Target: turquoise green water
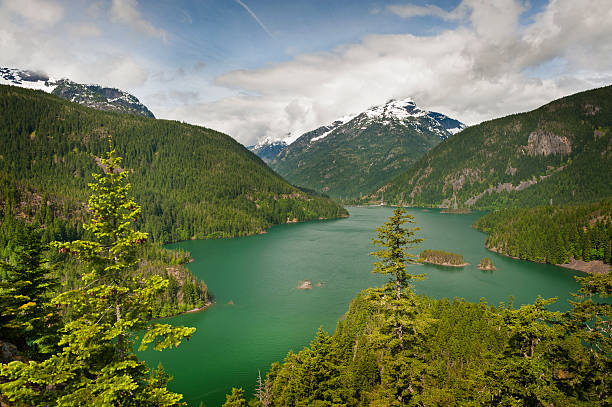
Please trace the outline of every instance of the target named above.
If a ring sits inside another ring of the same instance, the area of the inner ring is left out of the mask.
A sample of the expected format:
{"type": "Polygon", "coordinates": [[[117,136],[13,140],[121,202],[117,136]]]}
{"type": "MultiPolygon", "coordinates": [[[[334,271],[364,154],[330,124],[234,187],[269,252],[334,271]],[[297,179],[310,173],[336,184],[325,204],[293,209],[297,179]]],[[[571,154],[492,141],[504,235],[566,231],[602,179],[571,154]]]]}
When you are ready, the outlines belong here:
{"type": "MultiPolygon", "coordinates": [[[[184,315],[170,319],[171,323],[197,327],[196,334],[177,349],[161,352],[146,352],[143,356],[152,367],[160,361],[175,378],[169,387],[174,391],[182,393],[189,404],[198,407],[200,400],[208,407],[221,405],[232,386],[243,387],[250,397],[259,368],[263,375],[272,361],[281,361],[290,349],[297,351],[310,342],[319,326],[333,333],[337,319],[346,311],[351,300],[361,289],[382,284],[384,277],[371,274],[373,258],[369,254],[376,227],[386,221],[393,209],[379,208],[348,208],[351,216],[346,219],[277,226],[264,235],[233,239],[183,242],[172,246],[190,251],[195,261],[188,266],[196,276],[204,280],[215,297],[216,305],[204,312],[184,315]],[[308,279],[313,283],[313,290],[297,290],[299,281],[308,279]]],[[[495,255],[484,248],[485,235],[470,227],[479,215],[440,214],[437,210],[410,209],[422,230],[418,234],[426,239],[421,248],[440,249],[462,254],[470,265],[463,268],[446,268],[432,265],[414,266],[417,273],[427,273],[427,280],[417,283],[416,292],[436,298],[461,297],[474,302],[484,297],[491,303],[506,301],[511,294],[515,297],[515,304],[533,302],[538,294],[547,297],[559,296],[556,309],[568,309],[569,292],[577,292],[578,286],[572,277],[578,273],[554,266],[530,263],[495,255]],[[494,272],[482,272],[475,267],[483,256],[492,258],[498,269],[494,272]]]]}

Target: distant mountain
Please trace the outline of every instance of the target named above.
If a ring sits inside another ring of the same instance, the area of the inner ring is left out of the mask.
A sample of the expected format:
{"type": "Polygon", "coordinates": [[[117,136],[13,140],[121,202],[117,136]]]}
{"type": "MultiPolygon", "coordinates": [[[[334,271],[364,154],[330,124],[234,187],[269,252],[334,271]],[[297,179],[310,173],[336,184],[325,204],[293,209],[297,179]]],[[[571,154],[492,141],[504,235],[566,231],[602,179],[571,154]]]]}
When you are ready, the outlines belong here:
{"type": "Polygon", "coordinates": [[[366,199],[378,201],[384,193],[385,202],[423,206],[493,208],[593,202],[612,195],[612,85],[562,98],[530,112],[513,115],[485,122],[467,129],[434,148],[409,170],[383,186],[366,199]]]}
{"type": "Polygon", "coordinates": [[[264,162],[269,163],[280,153],[288,146],[284,141],[272,141],[268,138],[255,145],[249,146],[247,148],[263,160],[264,162]]]}
{"type": "Polygon", "coordinates": [[[79,84],[68,79],[62,79],[56,80],[43,73],[9,68],[4,68],[0,67],[0,84],[17,86],[32,89],[42,90],[73,102],[100,110],[117,112],[154,118],[153,113],[134,96],[121,90],[113,88],[106,88],[96,85],[79,84]]]}
{"type": "Polygon", "coordinates": [[[383,105],[374,107],[359,114],[346,116],[334,121],[330,124],[304,134],[278,154],[270,163],[271,167],[292,183],[322,192],[337,198],[358,198],[360,194],[370,192],[404,171],[434,146],[464,128],[463,124],[442,114],[421,109],[411,99],[391,100],[383,105]]]}

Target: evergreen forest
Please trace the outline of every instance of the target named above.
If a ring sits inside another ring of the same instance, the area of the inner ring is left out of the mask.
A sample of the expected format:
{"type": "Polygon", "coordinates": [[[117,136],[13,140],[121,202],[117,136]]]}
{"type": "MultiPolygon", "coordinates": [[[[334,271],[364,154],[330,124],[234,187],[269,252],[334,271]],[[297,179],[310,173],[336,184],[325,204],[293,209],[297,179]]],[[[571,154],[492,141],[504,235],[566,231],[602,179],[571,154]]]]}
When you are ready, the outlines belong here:
{"type": "Polygon", "coordinates": [[[436,264],[446,264],[456,266],[466,265],[464,258],[462,255],[441,250],[433,250],[429,249],[421,252],[420,257],[419,255],[421,261],[436,264]]]}
{"type": "Polygon", "coordinates": [[[580,205],[554,206],[544,206],[533,208],[523,208],[505,209],[489,213],[476,221],[474,227],[488,234],[485,245],[490,249],[509,256],[536,262],[556,264],[568,263],[572,259],[579,259],[586,262],[597,260],[612,265],[612,200],[608,199],[597,203],[580,205]]]}
{"type": "Polygon", "coordinates": [[[44,225],[49,239],[65,240],[80,236],[90,174],[97,171],[96,157],[102,156],[107,149],[109,135],[123,158],[123,167],[129,171],[135,199],[143,206],[142,216],[138,221],[138,227],[149,234],[152,241],[162,243],[184,240],[240,236],[261,233],[274,224],[346,216],[346,210],[327,198],[294,187],[275,173],[257,157],[229,136],[206,128],[177,122],[95,110],[41,92],[9,86],[0,86],[0,202],[4,218],[13,217],[34,220],[44,225]]]}
{"type": "Polygon", "coordinates": [[[144,350],[151,346],[158,351],[178,345],[192,336],[196,328],[164,324],[154,319],[156,304],[167,292],[171,280],[154,273],[144,273],[141,264],[142,247],[148,242],[148,235],[133,227],[141,213],[141,208],[131,197],[131,186],[126,180],[130,172],[121,168],[121,160],[111,148],[106,157],[98,159],[103,172],[95,174],[87,207],[88,218],[83,228],[89,234],[82,239],[44,244],[39,228],[34,224],[24,224],[14,239],[14,260],[0,263],[3,278],[0,282],[0,343],[2,350],[0,369],[0,401],[1,405],[35,406],[177,406],[183,396],[166,389],[169,378],[161,366],[152,370],[136,357],[134,349],[144,350]],[[64,286],[58,291],[59,280],[56,271],[63,264],[54,264],[45,256],[52,251],[72,258],[82,265],[79,284],[74,287],[64,286]]]}

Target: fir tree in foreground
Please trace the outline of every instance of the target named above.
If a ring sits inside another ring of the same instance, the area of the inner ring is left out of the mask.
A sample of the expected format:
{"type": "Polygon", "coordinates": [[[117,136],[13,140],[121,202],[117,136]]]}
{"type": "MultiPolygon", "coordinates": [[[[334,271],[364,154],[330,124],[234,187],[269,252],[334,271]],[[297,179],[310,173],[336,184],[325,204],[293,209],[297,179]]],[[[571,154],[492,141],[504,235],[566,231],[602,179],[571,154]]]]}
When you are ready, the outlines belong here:
{"type": "MultiPolygon", "coordinates": [[[[425,279],[425,274],[416,275],[410,273],[406,270],[407,264],[418,264],[418,257],[406,250],[417,248],[423,239],[415,237],[415,232],[419,231],[419,227],[404,227],[405,224],[412,225],[416,224],[414,217],[410,215],[402,208],[397,208],[387,222],[377,228],[378,236],[372,243],[382,248],[370,254],[380,259],[374,265],[373,273],[385,274],[390,276],[390,281],[378,290],[372,290],[372,294],[381,305],[382,309],[388,310],[387,321],[393,328],[397,337],[397,344],[402,349],[404,345],[404,331],[409,325],[415,334],[417,328],[414,326],[416,307],[415,296],[411,289],[414,281],[425,279]]],[[[381,333],[387,331],[382,328],[381,333]]],[[[386,338],[387,343],[391,338],[386,338]]]]}
{"type": "Polygon", "coordinates": [[[128,172],[120,168],[121,161],[111,147],[106,157],[97,161],[104,173],[94,175],[96,182],[89,185],[93,192],[89,200],[90,222],[83,227],[96,239],[53,244],[61,253],[72,255],[90,266],[82,278],[82,287],[62,293],[53,299],[53,303],[66,311],[66,324],[60,331],[59,352],[41,362],[26,363],[15,361],[0,367],[0,376],[4,380],[0,387],[0,393],[14,403],[41,406],[175,406],[183,396],[168,391],[164,385],[168,382],[158,374],[151,375],[144,362],[138,360],[132,349],[139,338],[141,351],[153,342],[156,350],[176,346],[194,333],[196,329],[149,322],[155,299],[166,290],[168,282],[159,276],[144,277],[137,272],[138,249],[148,236],[133,229],[132,223],[138,220],[142,209],[129,197],[130,184],[126,183],[128,172]]]}
{"type": "Polygon", "coordinates": [[[415,264],[419,263],[418,256],[408,252],[407,249],[415,249],[424,239],[416,238],[414,233],[421,229],[417,227],[403,227],[407,222],[410,226],[416,224],[413,216],[408,214],[403,208],[397,208],[387,222],[376,229],[378,236],[372,243],[382,248],[370,254],[380,259],[375,263],[373,273],[377,273],[390,275],[391,280],[385,289],[395,289],[395,296],[397,300],[400,300],[403,290],[412,287],[412,281],[424,279],[424,275],[414,275],[407,272],[406,266],[410,264],[415,264]]]}
{"type": "Polygon", "coordinates": [[[21,353],[31,358],[39,359],[53,350],[57,339],[56,335],[59,324],[59,316],[54,307],[50,304],[51,294],[58,284],[56,280],[50,276],[51,271],[45,266],[46,260],[42,255],[46,247],[41,242],[41,231],[34,225],[26,224],[16,238],[15,263],[0,262],[0,270],[5,277],[0,276],[0,339],[7,341],[17,346],[21,353]]]}

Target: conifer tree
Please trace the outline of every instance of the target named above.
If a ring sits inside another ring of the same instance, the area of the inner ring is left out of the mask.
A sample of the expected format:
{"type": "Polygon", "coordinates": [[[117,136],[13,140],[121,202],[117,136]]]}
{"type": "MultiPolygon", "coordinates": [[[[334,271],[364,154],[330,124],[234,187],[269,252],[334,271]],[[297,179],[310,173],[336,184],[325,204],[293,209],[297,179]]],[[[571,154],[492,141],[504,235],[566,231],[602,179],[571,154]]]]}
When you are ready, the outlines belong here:
{"type": "Polygon", "coordinates": [[[407,272],[405,267],[409,264],[414,264],[418,263],[418,256],[407,251],[408,250],[417,248],[424,239],[414,237],[416,232],[421,229],[417,227],[403,227],[407,222],[410,226],[416,224],[414,217],[410,215],[402,208],[396,208],[392,216],[381,226],[377,228],[378,238],[374,239],[372,243],[383,248],[370,254],[380,259],[380,261],[374,263],[375,268],[372,273],[377,273],[390,275],[391,279],[390,284],[394,286],[396,299],[399,300],[403,289],[411,287],[412,281],[423,279],[425,275],[414,275],[407,272]]]}
{"type": "Polygon", "coordinates": [[[415,232],[421,229],[417,227],[404,227],[404,224],[415,225],[414,217],[410,215],[402,208],[396,208],[390,219],[377,229],[378,237],[373,240],[374,244],[382,248],[370,254],[381,259],[374,263],[373,273],[385,274],[390,276],[390,282],[383,287],[383,292],[378,292],[378,295],[383,294],[380,300],[387,303],[393,311],[389,315],[390,321],[395,328],[400,348],[403,348],[403,339],[404,327],[414,315],[412,311],[416,312],[416,299],[411,289],[413,281],[424,279],[424,275],[415,275],[407,272],[406,265],[418,263],[418,256],[406,250],[417,248],[423,239],[415,237],[415,232]],[[392,295],[392,298],[388,298],[388,294],[392,295]],[[406,301],[411,304],[404,303],[406,301]]]}
{"type": "Polygon", "coordinates": [[[0,284],[0,338],[16,345],[27,357],[38,358],[51,351],[57,339],[56,335],[60,318],[50,303],[50,293],[56,288],[57,282],[50,274],[50,270],[45,267],[46,259],[42,256],[46,246],[41,243],[41,232],[36,226],[24,223],[16,238],[15,263],[0,262],[0,270],[7,276],[0,284]]]}
{"type": "Polygon", "coordinates": [[[373,334],[373,342],[379,353],[379,357],[385,367],[380,373],[382,386],[387,390],[382,397],[389,403],[405,402],[417,392],[416,388],[420,375],[425,366],[419,355],[419,350],[425,338],[425,330],[434,320],[423,312],[419,299],[412,290],[413,282],[422,279],[426,276],[408,273],[406,267],[410,264],[418,263],[418,256],[407,251],[416,248],[424,240],[414,236],[419,227],[409,227],[416,224],[413,217],[402,208],[397,208],[387,222],[377,229],[378,237],[372,241],[381,249],[370,254],[379,258],[374,264],[373,273],[388,274],[391,280],[380,289],[370,290],[369,298],[379,309],[380,314],[378,327],[373,334]]]}
{"type": "Polygon", "coordinates": [[[223,407],[247,407],[247,402],[244,396],[244,392],[242,388],[232,388],[232,393],[227,395],[226,396],[226,401],[223,405],[223,407]]]}
{"type": "Polygon", "coordinates": [[[612,352],[612,303],[608,300],[612,295],[612,269],[606,273],[598,275],[592,274],[585,277],[574,277],[582,286],[577,294],[572,294],[575,300],[570,302],[574,308],[569,312],[568,330],[586,344],[590,352],[591,370],[594,374],[591,378],[592,387],[596,397],[602,400],[612,401],[612,352]]]}
{"type": "Polygon", "coordinates": [[[509,339],[503,354],[499,355],[495,368],[487,374],[492,392],[491,397],[494,405],[511,405],[518,402],[522,405],[561,405],[567,398],[557,386],[554,376],[553,362],[545,352],[537,351],[538,347],[546,343],[550,345],[563,335],[558,324],[562,313],[549,311],[545,307],[555,302],[556,298],[545,299],[538,297],[534,304],[526,304],[517,309],[510,305],[499,310],[497,323],[500,329],[504,329],[509,335],[509,339]]]}
{"type": "Polygon", "coordinates": [[[125,182],[128,172],[120,167],[121,160],[117,156],[112,146],[106,157],[97,160],[104,173],[94,175],[97,182],[89,185],[93,192],[87,205],[92,219],[84,226],[96,239],[53,244],[61,253],[70,254],[89,266],[82,278],[83,282],[80,288],[64,292],[52,301],[68,311],[68,321],[61,331],[60,351],[45,361],[38,363],[13,362],[0,368],[0,374],[7,382],[0,384],[0,392],[12,401],[41,406],[49,405],[72,406],[94,405],[99,406],[174,406],[183,398],[159,385],[157,378],[148,375],[149,371],[145,364],[137,359],[132,348],[141,332],[140,351],[152,343],[157,351],[178,344],[184,339],[190,337],[196,329],[149,322],[156,297],[167,289],[168,281],[158,276],[143,277],[136,271],[138,249],[148,236],[133,229],[132,223],[140,217],[141,209],[129,196],[130,185],[125,182]]]}

